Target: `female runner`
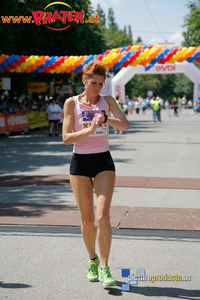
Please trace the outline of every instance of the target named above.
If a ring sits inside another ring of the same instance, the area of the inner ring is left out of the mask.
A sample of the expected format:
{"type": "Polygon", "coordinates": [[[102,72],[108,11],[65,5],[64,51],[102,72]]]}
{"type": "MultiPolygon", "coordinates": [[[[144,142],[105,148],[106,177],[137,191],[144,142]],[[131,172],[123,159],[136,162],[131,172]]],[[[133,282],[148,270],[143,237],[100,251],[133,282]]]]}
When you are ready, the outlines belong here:
{"type": "Polygon", "coordinates": [[[110,250],[112,233],[110,222],[110,208],[115,182],[115,167],[109,149],[108,139],[109,125],[120,130],[128,130],[129,124],[125,116],[120,110],[114,98],[110,96],[103,96],[99,94],[103,86],[106,77],[107,67],[100,61],[96,60],[84,65],[82,79],[85,89],[84,93],[67,99],[64,104],[63,141],[66,145],[74,143],[73,152],[70,167],[70,182],[79,210],[81,218],[81,228],[82,234],[89,256],[89,264],[87,276],[89,281],[97,281],[98,279],[103,282],[104,287],[111,286],[116,284],[110,273],[108,265],[108,259],[110,250]],[[98,229],[95,228],[94,219],[93,189],[94,187],[97,198],[97,207],[96,216],[98,229]],[[100,262],[101,268],[98,273],[99,259],[95,251],[95,245],[96,237],[99,246],[100,262]],[[110,111],[114,117],[108,117],[110,111]]]}

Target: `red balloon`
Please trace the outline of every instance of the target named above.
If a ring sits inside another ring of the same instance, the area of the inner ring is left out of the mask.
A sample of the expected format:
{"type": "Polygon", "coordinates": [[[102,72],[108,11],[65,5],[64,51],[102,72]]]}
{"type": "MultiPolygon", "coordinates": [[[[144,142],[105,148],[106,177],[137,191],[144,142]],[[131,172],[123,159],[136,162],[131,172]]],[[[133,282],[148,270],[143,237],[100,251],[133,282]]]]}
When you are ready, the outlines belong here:
{"type": "Polygon", "coordinates": [[[16,59],[15,63],[18,65],[22,64],[21,63],[20,59],[16,59]]]}
{"type": "Polygon", "coordinates": [[[21,55],[20,60],[22,63],[25,62],[26,58],[24,55],[21,55]]]}
{"type": "Polygon", "coordinates": [[[18,68],[17,67],[17,64],[14,62],[10,64],[10,67],[14,69],[18,68]]]}
{"type": "Polygon", "coordinates": [[[102,54],[99,54],[97,57],[98,60],[102,60],[103,56],[102,54]]]}

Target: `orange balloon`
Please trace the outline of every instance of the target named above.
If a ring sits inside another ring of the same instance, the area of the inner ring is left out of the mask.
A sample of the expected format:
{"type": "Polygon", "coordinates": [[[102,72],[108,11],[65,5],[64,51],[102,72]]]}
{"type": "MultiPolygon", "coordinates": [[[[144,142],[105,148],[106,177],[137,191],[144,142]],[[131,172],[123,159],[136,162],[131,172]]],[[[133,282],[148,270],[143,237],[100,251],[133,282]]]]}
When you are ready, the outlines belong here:
{"type": "Polygon", "coordinates": [[[6,60],[6,55],[5,54],[1,54],[1,58],[3,62],[6,60]]]}
{"type": "Polygon", "coordinates": [[[45,56],[41,56],[40,59],[41,63],[45,63],[45,56]]]}
{"type": "Polygon", "coordinates": [[[26,73],[30,73],[31,71],[31,69],[29,65],[25,70],[26,73]]]}
{"type": "Polygon", "coordinates": [[[34,64],[32,64],[29,66],[31,69],[32,70],[36,70],[37,68],[38,67],[34,64]]]}
{"type": "Polygon", "coordinates": [[[65,71],[66,73],[70,73],[70,69],[71,71],[70,67],[66,67],[65,71]]]}
{"type": "Polygon", "coordinates": [[[39,59],[35,61],[35,65],[37,66],[41,66],[42,63],[40,59],[39,59]]]}

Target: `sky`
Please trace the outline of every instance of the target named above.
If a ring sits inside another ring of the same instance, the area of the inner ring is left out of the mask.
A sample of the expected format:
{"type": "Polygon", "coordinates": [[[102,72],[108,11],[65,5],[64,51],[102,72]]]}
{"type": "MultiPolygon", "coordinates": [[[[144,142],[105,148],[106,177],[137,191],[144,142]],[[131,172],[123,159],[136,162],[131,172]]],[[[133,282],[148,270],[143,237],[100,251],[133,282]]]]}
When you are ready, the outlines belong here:
{"type": "Polygon", "coordinates": [[[190,1],[188,0],[90,0],[92,7],[96,10],[98,3],[106,14],[106,18],[107,20],[108,10],[111,6],[114,11],[115,20],[121,30],[126,26],[131,25],[133,40],[133,45],[139,35],[142,39],[144,45],[162,45],[174,47],[180,47],[181,43],[184,39],[182,33],[184,30],[183,26],[184,22],[184,17],[189,14],[189,10],[186,4],[190,1]]]}

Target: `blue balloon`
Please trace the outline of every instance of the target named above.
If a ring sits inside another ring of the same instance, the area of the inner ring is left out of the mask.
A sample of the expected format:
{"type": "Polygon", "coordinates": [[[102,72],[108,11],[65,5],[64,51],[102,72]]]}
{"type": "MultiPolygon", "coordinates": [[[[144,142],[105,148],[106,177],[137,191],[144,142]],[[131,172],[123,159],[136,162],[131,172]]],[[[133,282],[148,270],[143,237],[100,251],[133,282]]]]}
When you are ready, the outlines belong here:
{"type": "Polygon", "coordinates": [[[194,55],[195,55],[195,59],[196,58],[200,57],[200,51],[196,51],[194,55]]]}
{"type": "Polygon", "coordinates": [[[41,69],[45,69],[47,65],[45,64],[47,63],[42,63],[40,67],[41,69]]]}
{"type": "Polygon", "coordinates": [[[47,59],[45,62],[46,66],[49,66],[51,63],[50,59],[47,59]]]}
{"type": "Polygon", "coordinates": [[[151,64],[155,64],[157,62],[155,58],[151,61],[151,64]]]}
{"type": "Polygon", "coordinates": [[[7,63],[5,62],[4,62],[1,64],[2,68],[6,68],[7,67],[7,63]]]}
{"type": "Polygon", "coordinates": [[[170,50],[167,48],[164,50],[164,54],[167,54],[170,50]]]}
{"type": "Polygon", "coordinates": [[[10,57],[11,61],[11,63],[15,61],[15,55],[13,53],[10,57]]]}
{"type": "Polygon", "coordinates": [[[163,58],[164,58],[164,53],[162,51],[161,54],[160,52],[158,56],[159,60],[163,58]]]}
{"type": "Polygon", "coordinates": [[[9,57],[8,57],[5,62],[8,64],[6,65],[8,65],[12,63],[12,59],[9,57]]]}
{"type": "Polygon", "coordinates": [[[41,68],[40,67],[36,67],[38,68],[34,71],[37,73],[40,73],[41,72],[41,68]]]}
{"type": "Polygon", "coordinates": [[[187,59],[187,60],[190,64],[193,60],[191,57],[187,59]]]}
{"type": "Polygon", "coordinates": [[[124,62],[128,59],[127,58],[124,54],[121,58],[121,61],[124,62]]]}

